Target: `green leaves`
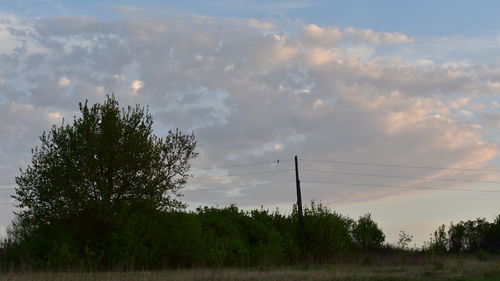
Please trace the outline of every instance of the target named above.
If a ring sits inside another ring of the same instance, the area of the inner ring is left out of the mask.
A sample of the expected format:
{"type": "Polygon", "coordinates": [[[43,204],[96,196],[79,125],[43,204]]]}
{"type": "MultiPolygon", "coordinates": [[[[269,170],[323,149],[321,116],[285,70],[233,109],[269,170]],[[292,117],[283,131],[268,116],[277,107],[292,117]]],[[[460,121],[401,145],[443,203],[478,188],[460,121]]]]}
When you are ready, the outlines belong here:
{"type": "Polygon", "coordinates": [[[356,223],[353,226],[352,232],[353,238],[360,248],[368,250],[380,248],[385,239],[385,236],[381,229],[378,226],[376,222],[371,219],[371,214],[367,214],[360,217],[356,223]]]}
{"type": "Polygon", "coordinates": [[[113,217],[124,210],[131,212],[153,209],[161,210],[182,208],[184,205],[176,198],[180,195],[179,191],[186,183],[190,166],[189,161],[197,155],[195,151],[196,143],[194,135],[185,135],[180,130],[170,131],[164,139],[153,135],[153,119],[147,110],[139,106],[121,108],[113,94],[103,103],[90,106],[87,102],[79,104],[81,116],[75,117],[72,124],[63,123],[59,126],[55,126],[40,136],[41,145],[32,150],[32,162],[16,179],[18,186],[14,197],[23,209],[19,215],[34,225],[48,225],[59,221],[89,217],[106,224],[112,225],[113,217]]]}

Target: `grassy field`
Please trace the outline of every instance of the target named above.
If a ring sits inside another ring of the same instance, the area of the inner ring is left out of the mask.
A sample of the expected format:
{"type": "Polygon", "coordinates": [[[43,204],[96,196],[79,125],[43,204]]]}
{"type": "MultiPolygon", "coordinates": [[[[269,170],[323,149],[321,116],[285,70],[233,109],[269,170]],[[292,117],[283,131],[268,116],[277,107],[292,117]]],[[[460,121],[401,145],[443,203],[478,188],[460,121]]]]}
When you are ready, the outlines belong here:
{"type": "Polygon", "coordinates": [[[405,280],[413,281],[436,280],[477,281],[500,281],[500,261],[482,261],[454,259],[445,261],[437,260],[425,265],[374,266],[352,265],[301,266],[292,268],[252,269],[201,269],[179,270],[152,271],[114,272],[82,273],[70,272],[4,273],[0,275],[0,281],[8,280],[15,281],[82,281],[99,280],[116,281],[177,280],[181,281],[194,280],[222,280],[226,281],[233,280],[262,280],[266,281],[277,280],[350,280],[354,281],[361,280],[382,280],[386,281],[405,280]]]}

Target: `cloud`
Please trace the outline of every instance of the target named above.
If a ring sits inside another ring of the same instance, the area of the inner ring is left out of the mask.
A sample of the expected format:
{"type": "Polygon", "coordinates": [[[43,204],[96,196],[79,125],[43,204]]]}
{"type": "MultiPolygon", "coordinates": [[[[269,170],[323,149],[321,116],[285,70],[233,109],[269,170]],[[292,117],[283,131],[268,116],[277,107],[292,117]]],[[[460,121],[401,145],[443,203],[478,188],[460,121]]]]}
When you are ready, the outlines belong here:
{"type": "Polygon", "coordinates": [[[60,87],[64,87],[69,85],[70,84],[70,80],[65,76],[61,76],[57,83],[60,87]]]}
{"type": "Polygon", "coordinates": [[[144,82],[139,80],[134,80],[131,84],[131,89],[134,94],[138,93],[138,91],[144,87],[144,82]]]}
{"type": "Polygon", "coordinates": [[[336,27],[321,27],[317,25],[313,24],[309,24],[304,26],[303,27],[303,41],[306,43],[316,45],[329,46],[331,47],[337,45],[341,41],[343,37],[343,33],[336,27]]]}
{"type": "MultiPolygon", "coordinates": [[[[26,51],[4,52],[0,61],[3,81],[0,94],[0,119],[9,121],[1,123],[0,180],[9,181],[29,159],[29,149],[37,144],[37,136],[52,124],[59,124],[62,117],[69,121],[74,116],[79,101],[100,102],[111,92],[115,92],[122,105],[137,104],[149,105],[155,121],[155,130],[160,136],[176,126],[187,132],[194,130],[198,140],[200,156],[193,164],[193,169],[249,163],[274,162],[280,158],[280,163],[246,168],[248,172],[277,171],[258,178],[252,175],[226,178],[230,173],[243,172],[235,168],[219,169],[205,174],[211,179],[195,181],[197,186],[235,188],[237,192],[190,193],[186,198],[195,202],[238,203],[249,205],[289,203],[289,199],[282,196],[289,187],[286,183],[267,188],[255,184],[288,181],[291,175],[279,171],[291,168],[291,157],[298,154],[303,159],[425,164],[447,167],[483,167],[498,154],[497,144],[483,136],[483,125],[494,124],[494,116],[484,115],[481,121],[472,105],[484,102],[481,97],[492,96],[500,66],[494,64],[462,63],[462,58],[437,59],[428,57],[419,41],[402,34],[350,28],[343,29],[313,25],[297,25],[297,33],[279,31],[279,25],[252,19],[229,19],[189,15],[163,19],[143,15],[139,18],[130,17],[117,22],[73,17],[35,20],[27,23],[14,18],[11,22],[29,27],[30,33],[8,33],[12,42],[25,42],[26,51]],[[467,122],[462,122],[465,111],[472,113],[467,122]],[[411,51],[411,59],[404,55],[411,51]]],[[[343,195],[350,200],[378,200],[406,195],[409,191],[327,186],[315,190],[313,195],[326,201],[343,195]]],[[[339,176],[336,181],[381,184],[385,182],[360,177],[339,176]]],[[[332,182],[332,176],[304,173],[304,180],[332,182]]],[[[303,165],[309,170],[325,170],[333,167],[321,162],[308,162],[303,165]]],[[[406,175],[416,177],[434,177],[436,173],[426,170],[412,170],[406,175]]],[[[365,172],[401,173],[379,167],[365,172]]],[[[393,180],[393,185],[409,185],[408,180],[393,180]]],[[[344,171],[362,169],[358,167],[343,167],[344,171]]],[[[472,173],[471,179],[482,177],[472,173]]]]}
{"type": "Polygon", "coordinates": [[[249,19],[249,25],[252,27],[259,29],[268,30],[272,30],[276,28],[276,27],[273,23],[269,22],[265,22],[259,21],[255,19],[249,19]]]}
{"type": "Polygon", "coordinates": [[[335,61],[341,58],[342,57],[342,53],[340,51],[336,50],[327,49],[319,48],[314,48],[307,51],[307,60],[310,64],[315,65],[321,65],[335,61]]]}
{"type": "Polygon", "coordinates": [[[463,97],[455,100],[450,104],[450,108],[454,109],[458,109],[463,107],[467,105],[470,102],[471,98],[469,97],[463,97]]]}
{"type": "Polygon", "coordinates": [[[498,112],[484,112],[483,114],[482,112],[482,117],[485,119],[486,123],[486,125],[494,129],[500,130],[500,113],[498,112]]]}
{"type": "Polygon", "coordinates": [[[391,33],[387,32],[377,32],[373,30],[367,29],[359,29],[347,27],[344,32],[348,35],[356,38],[359,40],[368,42],[376,45],[383,44],[388,44],[386,45],[394,44],[398,44],[411,43],[415,41],[415,39],[403,34],[395,32],[391,33]]]}

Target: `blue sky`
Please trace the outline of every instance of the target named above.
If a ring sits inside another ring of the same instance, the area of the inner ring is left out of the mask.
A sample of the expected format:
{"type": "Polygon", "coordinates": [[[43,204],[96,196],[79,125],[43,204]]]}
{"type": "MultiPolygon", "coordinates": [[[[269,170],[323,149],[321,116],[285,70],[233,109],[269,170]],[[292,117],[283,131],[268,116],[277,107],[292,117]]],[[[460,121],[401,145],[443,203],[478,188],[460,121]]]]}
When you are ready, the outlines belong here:
{"type": "Polygon", "coordinates": [[[500,27],[497,12],[500,8],[500,2],[493,0],[472,1],[464,0],[445,0],[435,1],[431,0],[411,1],[407,0],[353,1],[322,1],[318,0],[304,1],[291,1],[243,0],[231,1],[225,0],[153,1],[149,0],[137,1],[130,0],[126,1],[95,1],[19,0],[5,2],[2,6],[4,11],[28,17],[81,16],[95,17],[102,19],[114,19],[117,15],[109,8],[113,6],[131,6],[157,12],[172,12],[201,14],[220,17],[242,17],[265,18],[282,16],[320,25],[334,25],[393,32],[397,31],[414,36],[455,36],[459,35],[478,36],[495,34],[500,27]]]}
{"type": "MultiPolygon", "coordinates": [[[[40,132],[77,114],[77,105],[79,101],[101,102],[111,91],[116,94],[122,105],[135,104],[149,105],[155,121],[155,130],[160,135],[173,128],[194,132],[197,137],[199,156],[192,164],[197,176],[188,185],[189,189],[216,188],[220,191],[186,192],[184,200],[192,206],[236,203],[244,208],[263,207],[288,211],[294,199],[292,175],[285,173],[291,166],[293,155],[312,160],[346,161],[455,168],[446,170],[386,168],[379,166],[335,166],[319,161],[303,162],[303,202],[321,201],[354,218],[368,212],[381,224],[390,242],[396,241],[399,230],[406,230],[419,245],[442,223],[480,217],[491,219],[498,214],[499,192],[464,192],[457,189],[498,191],[499,174],[480,170],[500,171],[500,23],[496,18],[500,1],[482,1],[480,6],[472,1],[105,1],[2,1],[0,5],[0,160],[0,186],[11,186],[18,170],[29,163],[31,148],[37,145],[40,132]],[[280,165],[265,164],[244,168],[222,168],[248,163],[274,163],[281,158],[280,165]],[[389,175],[394,177],[373,177],[355,174],[389,175]],[[402,188],[376,188],[372,185],[398,186],[402,188]],[[451,190],[429,190],[425,188],[447,188],[451,190]],[[341,174],[317,173],[313,171],[334,172],[341,174]],[[233,176],[244,172],[257,174],[233,176]]],[[[0,225],[7,225],[12,218],[12,206],[0,205],[0,225]]],[[[0,203],[10,200],[8,189],[0,192],[0,203]]]]}

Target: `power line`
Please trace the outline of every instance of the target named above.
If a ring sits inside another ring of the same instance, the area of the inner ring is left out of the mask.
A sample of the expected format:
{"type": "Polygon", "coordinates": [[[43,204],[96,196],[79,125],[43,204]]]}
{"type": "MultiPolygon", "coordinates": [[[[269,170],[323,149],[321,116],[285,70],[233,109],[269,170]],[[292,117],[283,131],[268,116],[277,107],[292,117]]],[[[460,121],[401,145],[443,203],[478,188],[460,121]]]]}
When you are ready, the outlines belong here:
{"type": "Polygon", "coordinates": [[[353,183],[337,182],[327,182],[321,181],[305,180],[301,182],[309,183],[326,184],[341,185],[358,186],[373,187],[392,188],[405,189],[410,190],[414,189],[433,190],[456,191],[473,192],[479,192],[496,193],[500,193],[500,190],[486,190],[464,189],[449,188],[433,187],[415,187],[407,186],[409,187],[402,186],[386,185],[364,184],[353,183]]]}
{"type": "Polygon", "coordinates": [[[292,183],[292,181],[281,181],[279,182],[259,183],[251,185],[234,187],[232,188],[220,187],[222,188],[208,188],[192,189],[184,190],[184,192],[189,192],[208,191],[213,191],[224,190],[229,191],[237,189],[235,188],[241,189],[245,189],[252,188],[258,186],[263,186],[270,185],[281,184],[292,183]]]}
{"type": "Polygon", "coordinates": [[[465,168],[440,167],[428,166],[416,166],[408,165],[392,164],[378,163],[364,162],[342,161],[325,160],[303,159],[299,160],[310,162],[317,162],[337,164],[356,165],[375,166],[390,167],[407,168],[430,169],[447,170],[468,171],[485,172],[489,172],[500,173],[500,170],[481,169],[465,168]]]}
{"type": "Polygon", "coordinates": [[[274,173],[289,172],[294,170],[292,169],[289,169],[287,170],[266,171],[263,171],[246,173],[232,174],[226,175],[222,175],[204,176],[195,176],[192,178],[197,179],[210,178],[217,177],[221,178],[232,177],[247,175],[264,174],[274,173]]]}
{"type": "Polygon", "coordinates": [[[241,164],[229,165],[215,167],[192,170],[190,171],[193,172],[210,170],[222,169],[231,168],[243,167],[250,166],[255,166],[269,164],[278,164],[281,162],[289,162],[293,160],[286,159],[282,160],[281,159],[277,161],[258,162],[241,164]]]}
{"type": "Polygon", "coordinates": [[[372,174],[360,173],[350,172],[330,171],[314,170],[302,169],[301,171],[305,172],[316,173],[338,174],[351,175],[371,177],[392,178],[410,179],[425,180],[435,181],[454,182],[480,183],[496,184],[500,184],[500,182],[488,181],[479,181],[460,179],[440,179],[426,178],[418,177],[402,176],[388,175],[372,174]]]}

